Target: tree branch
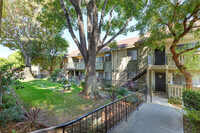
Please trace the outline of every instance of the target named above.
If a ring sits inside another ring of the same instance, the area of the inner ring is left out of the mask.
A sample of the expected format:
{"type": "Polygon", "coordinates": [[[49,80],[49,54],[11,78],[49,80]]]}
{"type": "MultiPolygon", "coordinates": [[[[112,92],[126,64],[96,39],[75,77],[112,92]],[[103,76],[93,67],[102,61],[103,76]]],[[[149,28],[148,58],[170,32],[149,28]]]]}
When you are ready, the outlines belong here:
{"type": "Polygon", "coordinates": [[[198,45],[194,47],[186,50],[179,53],[178,52],[178,56],[182,54],[196,49],[200,48],[200,45],[198,45]]]}
{"type": "Polygon", "coordinates": [[[98,31],[100,35],[101,33],[101,28],[103,23],[105,12],[105,11],[107,4],[108,0],[105,0],[104,4],[102,9],[101,16],[99,24],[99,26],[98,31]]]}
{"type": "Polygon", "coordinates": [[[63,0],[60,0],[61,6],[64,12],[66,21],[67,21],[69,31],[72,37],[78,48],[80,48],[80,44],[78,40],[73,31],[69,16],[67,9],[65,7],[63,0]]]}
{"type": "Polygon", "coordinates": [[[102,48],[106,46],[110,43],[119,35],[124,31],[132,17],[133,16],[129,17],[123,27],[110,39],[104,44],[103,44],[100,46],[98,46],[97,51],[97,52],[101,50],[102,48]]]}
{"type": "Polygon", "coordinates": [[[110,14],[108,22],[108,28],[104,37],[102,41],[102,45],[104,43],[108,35],[110,29],[112,16],[112,11],[113,13],[114,8],[116,8],[116,6],[113,6],[110,12],[110,14]]]}

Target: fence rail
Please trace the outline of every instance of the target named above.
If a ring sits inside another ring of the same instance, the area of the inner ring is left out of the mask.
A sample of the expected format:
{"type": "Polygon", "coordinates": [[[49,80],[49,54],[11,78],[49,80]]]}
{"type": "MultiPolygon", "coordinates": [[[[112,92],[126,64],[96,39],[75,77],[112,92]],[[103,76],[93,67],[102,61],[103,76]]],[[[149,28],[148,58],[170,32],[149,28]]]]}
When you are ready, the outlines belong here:
{"type": "Polygon", "coordinates": [[[120,99],[116,100],[97,109],[83,116],[64,124],[57,126],[40,130],[34,131],[30,133],[101,133],[99,132],[104,133],[110,132],[110,131],[124,120],[128,121],[127,120],[127,117],[140,107],[143,103],[147,101],[148,88],[146,86],[145,88],[131,94],[120,99]]]}

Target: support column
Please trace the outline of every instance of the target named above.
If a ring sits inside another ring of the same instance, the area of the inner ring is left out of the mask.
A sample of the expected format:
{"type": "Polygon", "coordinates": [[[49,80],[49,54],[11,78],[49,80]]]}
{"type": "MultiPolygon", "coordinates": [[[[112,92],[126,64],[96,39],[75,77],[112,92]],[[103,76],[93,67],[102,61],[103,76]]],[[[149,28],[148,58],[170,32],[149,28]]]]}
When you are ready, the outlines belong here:
{"type": "Polygon", "coordinates": [[[166,81],[165,81],[167,96],[168,94],[168,86],[169,82],[168,77],[169,79],[169,73],[167,68],[166,70],[166,75],[165,73],[166,77],[166,81]]]}

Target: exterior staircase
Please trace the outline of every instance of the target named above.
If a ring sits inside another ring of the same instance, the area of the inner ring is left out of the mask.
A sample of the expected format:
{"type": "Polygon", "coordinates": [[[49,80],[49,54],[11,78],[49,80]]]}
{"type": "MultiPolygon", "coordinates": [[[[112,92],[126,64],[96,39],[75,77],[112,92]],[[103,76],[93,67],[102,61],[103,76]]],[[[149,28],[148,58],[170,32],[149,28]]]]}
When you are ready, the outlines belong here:
{"type": "Polygon", "coordinates": [[[135,81],[147,73],[148,61],[148,57],[146,57],[138,61],[138,63],[137,63],[133,66],[132,67],[132,68],[120,76],[121,77],[116,80],[112,82],[113,86],[116,86],[114,87],[119,88],[123,86],[128,86],[129,84],[130,83],[135,81]]]}

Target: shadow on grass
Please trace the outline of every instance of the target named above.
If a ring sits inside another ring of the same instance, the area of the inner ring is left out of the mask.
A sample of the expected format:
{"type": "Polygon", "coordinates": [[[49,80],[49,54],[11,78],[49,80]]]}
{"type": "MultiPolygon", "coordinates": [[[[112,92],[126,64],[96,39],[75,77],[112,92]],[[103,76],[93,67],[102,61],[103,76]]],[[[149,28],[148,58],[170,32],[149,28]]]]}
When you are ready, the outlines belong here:
{"type": "Polygon", "coordinates": [[[29,109],[32,107],[38,107],[42,109],[42,110],[45,114],[46,115],[44,119],[48,119],[54,124],[50,124],[50,125],[54,125],[63,123],[73,119],[82,115],[90,111],[95,108],[96,108],[96,104],[93,104],[94,101],[84,98],[78,95],[78,93],[82,90],[81,88],[72,86],[71,89],[73,90],[69,93],[63,93],[57,90],[51,89],[49,89],[54,87],[63,89],[62,88],[63,84],[54,83],[49,81],[41,80],[30,80],[28,81],[22,81],[22,85],[24,86],[24,89],[22,89],[16,90],[17,95],[25,109],[29,109]]]}

